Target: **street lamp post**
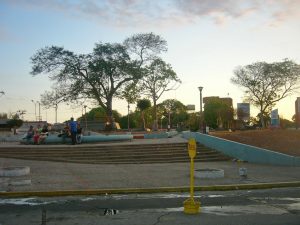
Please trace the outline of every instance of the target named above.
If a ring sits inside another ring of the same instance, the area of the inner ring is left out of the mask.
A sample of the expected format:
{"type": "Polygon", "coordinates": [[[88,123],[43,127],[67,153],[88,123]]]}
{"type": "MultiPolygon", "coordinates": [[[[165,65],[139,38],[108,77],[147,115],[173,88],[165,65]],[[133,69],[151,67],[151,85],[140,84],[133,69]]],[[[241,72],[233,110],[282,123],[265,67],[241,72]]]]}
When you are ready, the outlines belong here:
{"type": "Polygon", "coordinates": [[[198,87],[200,94],[200,116],[199,129],[201,132],[202,124],[202,93],[203,87],[201,86],[198,87]]]}
{"type": "Polygon", "coordinates": [[[55,107],[55,123],[57,123],[57,116],[58,104],[56,104],[55,107]]]}
{"type": "Polygon", "coordinates": [[[35,107],[35,121],[37,121],[36,108],[36,102],[34,100],[30,100],[34,103],[35,107]]]}
{"type": "Polygon", "coordinates": [[[84,105],[85,113],[85,125],[87,131],[87,118],[86,111],[87,105],[84,105]]]}
{"type": "Polygon", "coordinates": [[[39,122],[42,120],[41,117],[40,104],[39,100],[38,102],[39,106],[39,122]]]}
{"type": "Polygon", "coordinates": [[[130,106],[128,102],[128,132],[130,128],[130,123],[129,125],[130,121],[129,116],[130,110],[130,106]]]}

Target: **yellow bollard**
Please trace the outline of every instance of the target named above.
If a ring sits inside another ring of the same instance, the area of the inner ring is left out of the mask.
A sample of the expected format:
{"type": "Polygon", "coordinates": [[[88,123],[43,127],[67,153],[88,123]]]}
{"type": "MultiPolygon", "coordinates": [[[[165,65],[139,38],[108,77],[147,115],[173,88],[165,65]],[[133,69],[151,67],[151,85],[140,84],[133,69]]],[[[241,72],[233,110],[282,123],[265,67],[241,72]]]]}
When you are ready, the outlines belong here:
{"type": "Polygon", "coordinates": [[[190,172],[190,198],[184,201],[184,213],[189,214],[195,214],[199,213],[200,209],[200,202],[194,200],[194,159],[196,155],[196,143],[195,139],[189,139],[188,144],[188,152],[191,159],[190,172]]]}

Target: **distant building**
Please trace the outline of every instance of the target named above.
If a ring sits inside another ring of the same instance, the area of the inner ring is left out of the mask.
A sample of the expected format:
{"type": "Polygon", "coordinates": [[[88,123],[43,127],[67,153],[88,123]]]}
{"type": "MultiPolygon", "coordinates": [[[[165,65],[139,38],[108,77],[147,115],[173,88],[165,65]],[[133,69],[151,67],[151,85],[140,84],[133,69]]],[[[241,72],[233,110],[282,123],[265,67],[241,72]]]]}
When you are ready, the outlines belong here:
{"type": "Polygon", "coordinates": [[[243,121],[249,121],[250,119],[250,104],[248,103],[237,103],[237,119],[243,121]]]}
{"type": "Polygon", "coordinates": [[[297,128],[300,127],[300,97],[297,97],[296,101],[295,102],[295,116],[296,126],[297,128]]]}

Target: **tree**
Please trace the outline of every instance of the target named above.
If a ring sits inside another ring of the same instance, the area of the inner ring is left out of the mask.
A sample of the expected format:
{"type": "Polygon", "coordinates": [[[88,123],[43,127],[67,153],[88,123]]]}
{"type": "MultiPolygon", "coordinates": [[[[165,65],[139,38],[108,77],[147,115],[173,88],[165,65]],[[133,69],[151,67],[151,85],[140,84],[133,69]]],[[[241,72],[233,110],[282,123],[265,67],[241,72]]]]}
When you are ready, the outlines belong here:
{"type": "Polygon", "coordinates": [[[155,119],[154,128],[157,129],[157,114],[156,109],[157,101],[162,94],[166,91],[171,90],[175,88],[175,86],[171,87],[170,81],[180,81],[177,77],[176,73],[172,69],[170,65],[165,63],[164,61],[158,58],[158,55],[162,53],[167,51],[167,42],[162,38],[158,35],[151,33],[147,33],[143,34],[137,34],[132,36],[124,41],[124,44],[129,50],[140,66],[145,65],[143,72],[143,81],[138,83],[144,94],[152,99],[154,104],[153,109],[153,115],[155,119]],[[148,83],[151,82],[151,84],[148,83]]]}
{"type": "Polygon", "coordinates": [[[144,114],[145,110],[151,107],[151,103],[150,100],[146,99],[140,99],[142,100],[138,100],[137,103],[137,108],[141,111],[143,123],[143,129],[146,130],[146,125],[145,116],[144,114]]]}
{"type": "Polygon", "coordinates": [[[8,117],[7,113],[0,113],[0,119],[8,119],[8,117]]]}
{"type": "Polygon", "coordinates": [[[238,67],[234,72],[234,77],[231,78],[232,83],[233,83],[244,88],[245,96],[246,100],[253,104],[255,106],[259,108],[261,117],[261,124],[263,128],[265,126],[264,117],[265,113],[269,114],[271,109],[277,102],[291,94],[300,87],[298,85],[300,77],[300,67],[294,62],[290,60],[286,59],[281,62],[268,63],[264,62],[259,62],[255,63],[242,67],[238,67]]]}
{"type": "Polygon", "coordinates": [[[130,104],[132,104],[136,102],[139,96],[139,91],[137,87],[135,81],[127,86],[126,87],[122,93],[122,97],[127,101],[128,107],[127,124],[128,132],[130,128],[130,110],[130,104]]]}
{"type": "Polygon", "coordinates": [[[104,108],[109,119],[110,124],[112,124],[112,103],[113,97],[118,97],[120,94],[120,90],[124,87],[126,83],[140,78],[141,74],[136,63],[131,60],[125,47],[121,44],[99,43],[94,48],[93,53],[85,55],[83,54],[76,54],[63,48],[54,46],[41,49],[31,58],[33,66],[31,74],[36,75],[42,73],[47,73],[51,79],[56,81],[56,89],[61,91],[65,101],[75,101],[79,99],[91,99],[97,102],[97,104],[104,108]]]}
{"type": "Polygon", "coordinates": [[[62,102],[66,101],[65,96],[64,89],[60,90],[61,89],[57,89],[53,91],[45,91],[41,96],[41,102],[42,106],[43,106],[47,109],[52,108],[52,106],[55,110],[55,123],[57,123],[57,116],[58,104],[62,102]]]}
{"type": "Polygon", "coordinates": [[[158,113],[159,116],[163,116],[168,119],[168,124],[171,125],[172,123],[175,124],[179,124],[179,123],[183,124],[187,121],[188,117],[187,109],[186,106],[179,101],[175,99],[168,99],[157,105],[157,108],[160,113],[158,113]]]}
{"type": "Polygon", "coordinates": [[[148,66],[146,66],[146,73],[142,78],[140,84],[145,95],[151,97],[153,104],[154,129],[156,130],[158,126],[157,125],[157,103],[158,99],[162,96],[163,93],[171,90],[175,90],[181,82],[177,75],[169,64],[165,63],[162,59],[157,58],[148,66]]]}
{"type": "Polygon", "coordinates": [[[223,127],[229,128],[233,119],[233,109],[231,106],[221,99],[217,98],[213,98],[206,102],[204,108],[204,119],[206,123],[209,127],[216,128],[220,127],[221,128],[225,128],[223,127]]]}
{"type": "Polygon", "coordinates": [[[149,59],[160,52],[164,50],[165,41],[158,36],[151,33],[147,34],[137,34],[126,39],[123,44],[97,43],[91,54],[76,54],[61,47],[54,46],[50,47],[46,47],[38,50],[36,54],[31,57],[32,67],[31,74],[35,75],[45,73],[49,75],[50,79],[56,82],[55,89],[61,90],[64,101],[75,102],[80,99],[91,100],[103,108],[104,108],[109,119],[110,125],[113,120],[112,115],[112,104],[113,98],[122,98],[122,92],[127,85],[140,79],[142,75],[142,66],[144,66],[145,59],[149,59]]]}

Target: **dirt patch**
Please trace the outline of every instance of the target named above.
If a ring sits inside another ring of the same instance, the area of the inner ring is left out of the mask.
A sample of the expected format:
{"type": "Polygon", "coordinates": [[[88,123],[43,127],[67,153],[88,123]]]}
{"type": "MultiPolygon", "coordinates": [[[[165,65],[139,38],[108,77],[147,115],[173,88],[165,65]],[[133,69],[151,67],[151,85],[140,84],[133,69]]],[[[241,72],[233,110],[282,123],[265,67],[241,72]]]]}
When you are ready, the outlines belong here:
{"type": "Polygon", "coordinates": [[[225,132],[212,132],[211,135],[241,143],[250,145],[267,149],[275,151],[294,156],[300,157],[300,130],[253,130],[249,131],[245,131],[225,132]]]}

